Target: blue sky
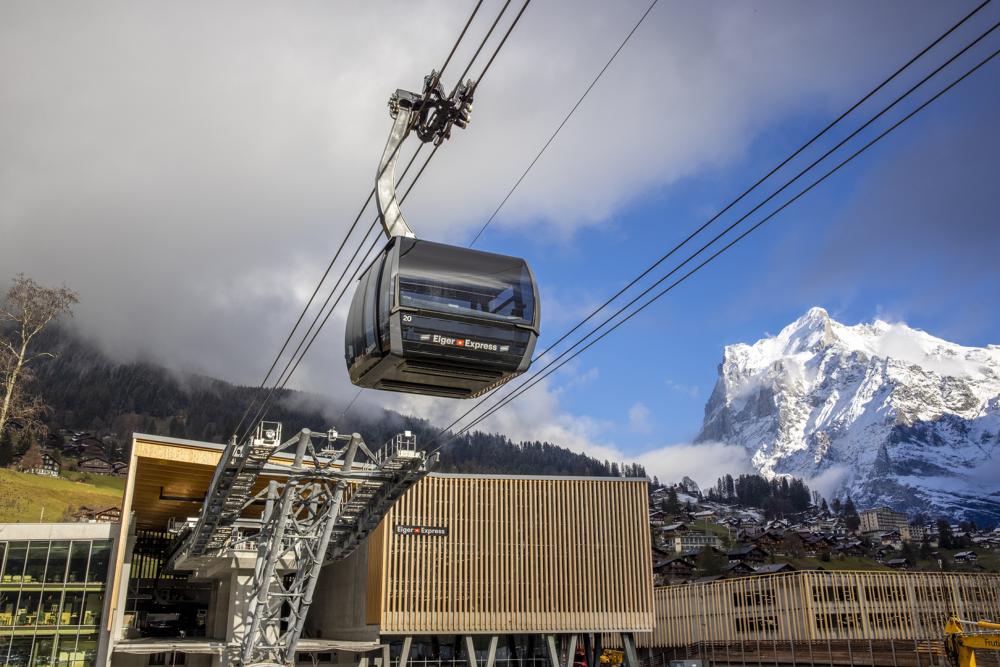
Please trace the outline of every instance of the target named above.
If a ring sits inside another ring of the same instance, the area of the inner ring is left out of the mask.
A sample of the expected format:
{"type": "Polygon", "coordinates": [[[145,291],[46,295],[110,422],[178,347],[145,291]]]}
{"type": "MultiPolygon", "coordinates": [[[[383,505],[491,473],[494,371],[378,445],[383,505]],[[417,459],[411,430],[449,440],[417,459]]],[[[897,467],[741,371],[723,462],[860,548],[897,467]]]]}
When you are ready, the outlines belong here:
{"type": "MultiPolygon", "coordinates": [[[[73,324],[119,359],[149,358],[177,369],[258,384],[363,200],[391,123],[384,103],[396,87],[413,88],[442,60],[470,8],[444,0],[354,5],[178,2],[159,6],[107,0],[99,13],[76,3],[6,2],[0,11],[0,266],[52,284],[66,283],[82,294],[73,324]]],[[[740,465],[735,453],[684,449],[696,434],[724,346],[774,333],[816,304],[848,324],[883,316],[971,346],[1000,342],[996,167],[1000,62],[992,63],[643,314],[483,426],[520,438],[545,439],[605,458],[642,457],[666,468],[699,457],[730,467],[740,465]]],[[[529,258],[542,287],[544,346],[975,6],[970,2],[899,1],[682,3],[662,0],[476,246],[529,258]]],[[[419,237],[466,244],[647,7],[646,1],[572,3],[532,3],[478,90],[472,124],[445,144],[403,210],[419,237]]],[[[343,365],[343,302],[290,386],[332,397],[337,409],[355,395],[343,365]]],[[[990,5],[807,154],[845,133],[1000,17],[1000,6],[990,5]]],[[[376,411],[386,406],[448,424],[467,404],[365,391],[355,409],[376,411]]],[[[1000,44],[994,33],[928,88],[931,92],[1000,44]]],[[[480,36],[503,2],[488,0],[469,33],[480,36]]],[[[868,137],[913,107],[908,101],[859,138],[868,137]]],[[[470,59],[477,43],[467,39],[455,54],[456,64],[470,59]]]]}
{"type": "MultiPolygon", "coordinates": [[[[991,307],[1000,295],[996,257],[1000,219],[997,209],[997,108],[1000,72],[995,61],[903,126],[573,363],[560,377],[562,403],[571,410],[614,423],[624,434],[617,439],[628,453],[639,453],[664,443],[691,441],[700,427],[703,408],[713,386],[724,345],[771,335],[815,305],[824,306],[839,321],[898,320],[966,345],[983,346],[1000,341],[1000,312],[991,307]]],[[[824,126],[833,117],[827,109],[774,118],[739,160],[642,194],[599,228],[588,228],[562,244],[492,229],[479,246],[529,256],[541,284],[557,301],[555,317],[547,317],[540,349],[578,320],[562,313],[577,300],[582,311],[616,290],[824,126]]],[[[824,152],[906,88],[895,85],[850,115],[841,134],[832,132],[808,150],[809,161],[824,152]]],[[[787,167],[709,229],[719,231],[797,172],[787,167]]],[[[905,101],[848,146],[859,147],[915,106],[905,101]]],[[[977,51],[926,84],[931,94],[990,51],[977,51]]],[[[807,184],[822,171],[813,170],[795,185],[807,184]]],[[[841,101],[845,110],[864,90],[841,101]]],[[[794,187],[774,201],[780,203],[800,188],[794,187]]],[[[764,214],[756,213],[744,224],[751,224],[764,214]]]]}

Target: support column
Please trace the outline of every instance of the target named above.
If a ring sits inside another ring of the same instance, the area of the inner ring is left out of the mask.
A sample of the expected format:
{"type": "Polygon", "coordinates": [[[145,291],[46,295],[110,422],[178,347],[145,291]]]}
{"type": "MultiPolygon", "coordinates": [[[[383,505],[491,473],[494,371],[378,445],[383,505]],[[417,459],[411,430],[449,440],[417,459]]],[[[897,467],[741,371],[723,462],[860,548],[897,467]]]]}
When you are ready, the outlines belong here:
{"type": "Polygon", "coordinates": [[[390,667],[391,661],[390,645],[387,642],[382,644],[381,661],[382,667],[390,667]]]}
{"type": "Polygon", "coordinates": [[[595,667],[596,662],[595,651],[591,639],[592,635],[588,633],[583,634],[584,654],[586,667],[595,667]]]}
{"type": "Polygon", "coordinates": [[[473,637],[470,635],[465,635],[463,638],[467,660],[469,667],[477,667],[477,661],[473,637]]]}
{"type": "Polygon", "coordinates": [[[398,667],[407,667],[407,664],[412,644],[412,636],[407,635],[404,638],[399,661],[398,667]]]}
{"type": "Polygon", "coordinates": [[[498,639],[500,638],[496,635],[490,636],[487,658],[485,667],[494,667],[497,649],[498,639]]]}
{"type": "Polygon", "coordinates": [[[634,633],[626,632],[621,634],[621,636],[625,657],[625,663],[624,667],[641,667],[637,655],[634,633]]]}
{"type": "Polygon", "coordinates": [[[555,640],[555,635],[549,634],[545,636],[545,640],[549,659],[551,667],[560,667],[559,662],[559,658],[555,640]]]}
{"type": "Polygon", "coordinates": [[[577,634],[572,634],[569,638],[566,660],[566,667],[572,667],[574,666],[577,641],[577,634]]]}

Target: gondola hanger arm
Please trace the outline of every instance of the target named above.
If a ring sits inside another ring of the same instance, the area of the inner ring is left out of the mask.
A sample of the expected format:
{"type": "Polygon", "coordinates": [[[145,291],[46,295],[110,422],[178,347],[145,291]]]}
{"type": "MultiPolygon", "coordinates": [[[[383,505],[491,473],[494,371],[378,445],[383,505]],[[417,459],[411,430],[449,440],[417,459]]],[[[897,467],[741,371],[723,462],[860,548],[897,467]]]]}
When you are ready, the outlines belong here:
{"type": "Polygon", "coordinates": [[[429,142],[439,145],[450,136],[453,124],[465,129],[470,119],[475,83],[470,80],[457,86],[450,96],[446,97],[437,72],[433,72],[424,79],[424,89],[421,95],[400,89],[389,99],[390,114],[394,120],[387,143],[380,161],[376,179],[376,198],[380,220],[387,237],[416,237],[402,215],[395,189],[395,167],[402,144],[413,130],[422,142],[429,142]]]}

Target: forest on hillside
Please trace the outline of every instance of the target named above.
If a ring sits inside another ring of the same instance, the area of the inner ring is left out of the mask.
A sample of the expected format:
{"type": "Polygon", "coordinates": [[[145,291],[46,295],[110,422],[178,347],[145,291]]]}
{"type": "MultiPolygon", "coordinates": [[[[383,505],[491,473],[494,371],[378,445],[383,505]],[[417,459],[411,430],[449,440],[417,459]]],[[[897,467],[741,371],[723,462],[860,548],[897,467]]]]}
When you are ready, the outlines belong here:
{"type": "MultiPolygon", "coordinates": [[[[53,327],[39,335],[38,348],[54,352],[56,358],[37,364],[31,390],[42,397],[48,408],[46,419],[50,432],[67,429],[112,436],[119,445],[112,454],[123,455],[134,431],[221,443],[229,437],[256,389],[202,376],[182,376],[156,364],[140,361],[121,363],[112,360],[95,347],[61,328],[53,327]]],[[[440,472],[645,477],[645,471],[640,465],[601,461],[546,442],[512,442],[503,435],[473,432],[448,442],[441,450],[440,472]]],[[[422,449],[435,449],[444,438],[430,422],[386,410],[376,415],[353,412],[335,425],[342,432],[359,432],[374,450],[402,430],[413,430],[422,449]]],[[[302,428],[327,429],[344,408],[331,399],[289,390],[281,390],[266,418],[283,423],[284,434],[292,434],[302,428]]]]}

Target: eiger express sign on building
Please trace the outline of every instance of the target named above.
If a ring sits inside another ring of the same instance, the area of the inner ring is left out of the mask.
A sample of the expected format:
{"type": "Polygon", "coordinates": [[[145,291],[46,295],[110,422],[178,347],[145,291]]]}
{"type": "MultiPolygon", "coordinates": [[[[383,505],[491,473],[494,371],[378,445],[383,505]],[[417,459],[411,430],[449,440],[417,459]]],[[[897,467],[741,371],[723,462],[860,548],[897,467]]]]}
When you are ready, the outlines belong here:
{"type": "Polygon", "coordinates": [[[395,534],[400,535],[407,535],[444,536],[448,536],[448,528],[444,526],[402,525],[397,524],[395,527],[395,534]]]}

